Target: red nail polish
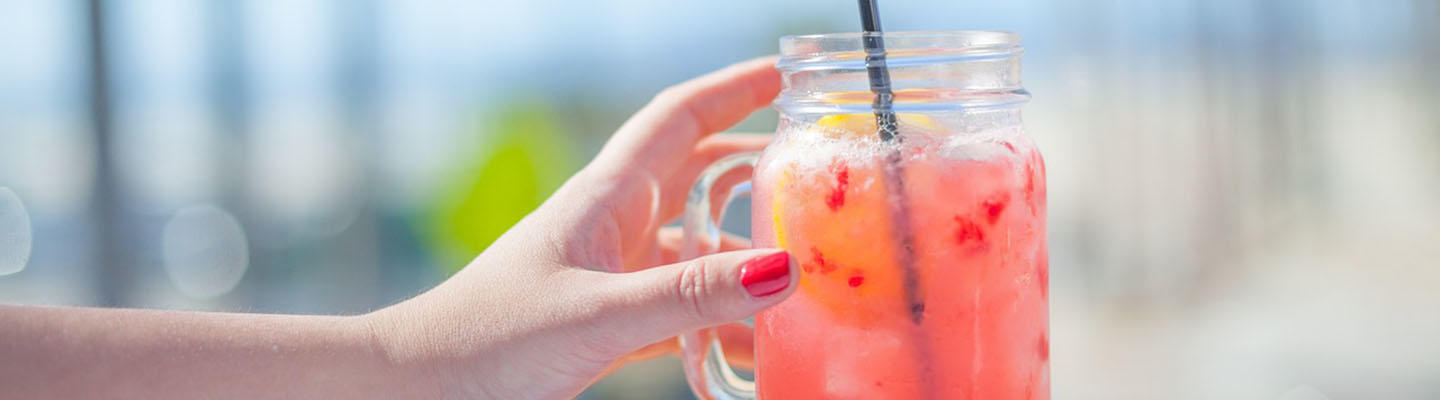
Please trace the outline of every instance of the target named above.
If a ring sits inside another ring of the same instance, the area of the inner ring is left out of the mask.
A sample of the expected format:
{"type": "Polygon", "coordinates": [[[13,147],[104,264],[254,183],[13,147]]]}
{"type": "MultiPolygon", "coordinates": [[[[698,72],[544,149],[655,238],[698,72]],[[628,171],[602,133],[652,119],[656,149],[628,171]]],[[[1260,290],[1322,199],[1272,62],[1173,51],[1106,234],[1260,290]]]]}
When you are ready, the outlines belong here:
{"type": "Polygon", "coordinates": [[[790,283],[789,253],[784,251],[779,252],[751,259],[742,264],[740,272],[742,284],[750,295],[754,297],[763,297],[783,291],[790,283]]]}

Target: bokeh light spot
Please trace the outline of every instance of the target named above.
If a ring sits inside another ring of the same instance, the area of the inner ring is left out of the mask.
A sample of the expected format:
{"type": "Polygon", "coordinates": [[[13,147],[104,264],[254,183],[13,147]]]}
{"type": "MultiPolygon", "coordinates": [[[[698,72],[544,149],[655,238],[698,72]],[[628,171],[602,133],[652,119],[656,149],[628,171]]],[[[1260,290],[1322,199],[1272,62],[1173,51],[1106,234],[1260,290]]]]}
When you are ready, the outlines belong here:
{"type": "Polygon", "coordinates": [[[29,261],[32,244],[32,229],[29,216],[19,196],[13,191],[6,187],[0,187],[0,275],[12,274],[21,271],[29,261]]]}
{"type": "Polygon", "coordinates": [[[164,227],[162,239],[164,266],[173,284],[185,295],[197,298],[213,298],[229,292],[236,286],[248,268],[249,245],[241,225],[230,213],[212,205],[198,205],[185,208],[175,213],[164,227]]]}

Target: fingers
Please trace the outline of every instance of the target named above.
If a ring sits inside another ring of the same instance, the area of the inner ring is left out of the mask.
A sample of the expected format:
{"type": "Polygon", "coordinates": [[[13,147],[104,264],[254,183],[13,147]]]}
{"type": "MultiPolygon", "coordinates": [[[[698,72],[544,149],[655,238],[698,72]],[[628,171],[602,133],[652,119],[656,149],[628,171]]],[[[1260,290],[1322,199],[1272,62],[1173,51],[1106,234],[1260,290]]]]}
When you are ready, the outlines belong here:
{"type": "Polygon", "coordinates": [[[700,139],[707,135],[721,131],[741,121],[753,111],[770,103],[780,90],[780,75],[774,67],[775,57],[767,57],[743,62],[669,88],[663,91],[622,126],[605,146],[595,162],[613,168],[641,167],[659,176],[667,176],[682,165],[700,139]]]}
{"type": "MultiPolygon", "coordinates": [[[[754,331],[749,327],[740,323],[730,323],[716,327],[728,363],[733,367],[750,370],[754,370],[754,331]]],[[[623,357],[608,367],[600,376],[605,376],[629,363],[643,361],[670,354],[677,354],[680,350],[677,338],[672,337],[646,346],[634,351],[623,357]]]]}
{"type": "MultiPolygon", "coordinates": [[[[656,225],[673,220],[684,210],[687,193],[703,170],[717,160],[736,153],[761,150],[770,142],[770,135],[746,134],[720,134],[704,138],[694,149],[680,171],[671,175],[662,182],[655,183],[651,190],[642,193],[616,197],[611,200],[620,221],[650,221],[655,224],[633,224],[620,226],[626,237],[649,238],[654,233],[639,231],[643,229],[654,229],[656,225]]],[[[679,249],[678,229],[674,238],[675,244],[668,253],[657,253],[648,243],[641,241],[631,242],[624,255],[625,267],[642,268],[676,261],[675,250],[679,249]]],[[[750,177],[750,168],[737,168],[733,173],[725,175],[713,185],[718,188],[728,188],[750,177]]],[[[716,189],[712,193],[712,208],[718,207],[728,191],[716,189]]],[[[741,250],[749,246],[735,247],[741,250]]]]}
{"type": "MultiPolygon", "coordinates": [[[[733,366],[741,368],[753,368],[754,342],[754,332],[751,328],[741,323],[729,323],[715,327],[718,332],[727,361],[733,366]]],[[[631,353],[620,359],[616,364],[622,364],[642,361],[665,355],[679,353],[679,347],[678,338],[672,337],[653,343],[631,353]]]]}
{"type": "MultiPolygon", "coordinates": [[[[679,255],[683,242],[682,228],[678,227],[667,227],[661,229],[657,234],[657,241],[660,251],[660,264],[671,264],[679,261],[679,255]]],[[[720,247],[718,251],[723,252],[748,249],[752,246],[750,240],[744,237],[721,231],[720,247]]]]}
{"type": "Polygon", "coordinates": [[[630,273],[612,275],[612,280],[601,287],[609,313],[602,318],[601,335],[624,341],[633,349],[691,330],[737,321],[779,302],[793,292],[797,278],[795,261],[787,252],[776,249],[753,249],[715,254],[683,262],[630,273]]]}
{"type": "MultiPolygon", "coordinates": [[[[687,194],[703,171],[713,163],[725,157],[740,153],[762,151],[770,142],[773,135],[726,133],[703,138],[680,169],[666,179],[661,188],[662,203],[657,212],[660,220],[668,220],[677,216],[682,212],[687,194]]],[[[737,168],[732,174],[728,174],[716,182],[714,187],[726,189],[750,177],[750,168],[737,168]]],[[[712,192],[721,199],[727,193],[724,189],[712,192]]]]}

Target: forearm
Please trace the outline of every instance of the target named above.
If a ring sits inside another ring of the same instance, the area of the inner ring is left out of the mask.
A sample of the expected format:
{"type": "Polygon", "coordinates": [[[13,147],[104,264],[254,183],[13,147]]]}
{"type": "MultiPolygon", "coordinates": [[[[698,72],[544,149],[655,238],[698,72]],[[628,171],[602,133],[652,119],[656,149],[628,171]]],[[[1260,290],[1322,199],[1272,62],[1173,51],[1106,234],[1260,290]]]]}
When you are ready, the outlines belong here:
{"type": "Polygon", "coordinates": [[[394,359],[376,337],[368,318],[356,317],[276,315],[109,309],[0,306],[0,387],[6,387],[1,397],[32,398],[373,398],[422,397],[431,395],[426,370],[394,359]]]}

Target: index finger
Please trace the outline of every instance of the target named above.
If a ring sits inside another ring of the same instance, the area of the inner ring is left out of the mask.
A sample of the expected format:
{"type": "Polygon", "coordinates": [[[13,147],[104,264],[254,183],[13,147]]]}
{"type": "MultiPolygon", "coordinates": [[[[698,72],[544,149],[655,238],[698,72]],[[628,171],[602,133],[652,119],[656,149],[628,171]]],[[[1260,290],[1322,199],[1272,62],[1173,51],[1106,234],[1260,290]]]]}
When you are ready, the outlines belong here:
{"type": "Polygon", "coordinates": [[[774,66],[776,59],[772,56],[741,62],[720,70],[666,89],[627,121],[606,144],[596,161],[618,165],[638,165],[662,176],[678,169],[690,154],[692,149],[701,138],[728,128],[741,121],[754,111],[769,104],[780,91],[780,75],[774,66]]]}

